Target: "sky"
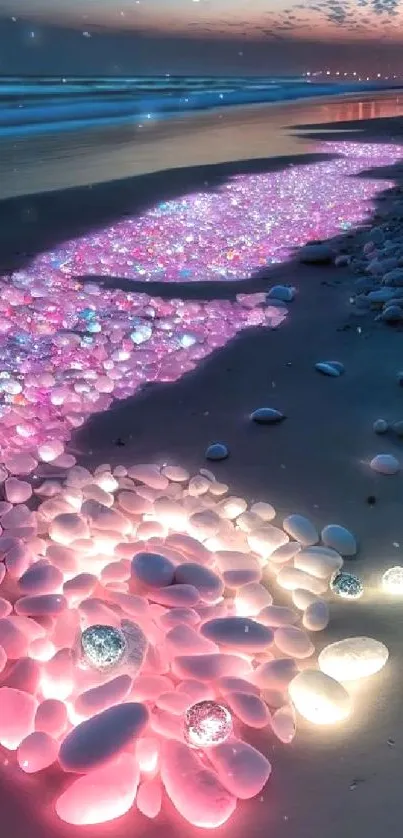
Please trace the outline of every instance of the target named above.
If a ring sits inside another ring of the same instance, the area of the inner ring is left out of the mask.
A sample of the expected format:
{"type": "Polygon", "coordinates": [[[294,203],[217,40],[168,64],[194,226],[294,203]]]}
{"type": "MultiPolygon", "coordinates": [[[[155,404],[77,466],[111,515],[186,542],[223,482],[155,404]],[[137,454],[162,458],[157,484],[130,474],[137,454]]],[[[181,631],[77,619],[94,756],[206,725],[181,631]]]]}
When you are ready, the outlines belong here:
{"type": "Polygon", "coordinates": [[[356,64],[361,73],[376,68],[393,72],[403,67],[403,0],[268,0],[0,0],[0,72],[31,72],[93,73],[112,72],[179,72],[244,73],[300,72],[307,69],[319,69],[328,63],[335,66],[343,62],[347,69],[356,64]]]}

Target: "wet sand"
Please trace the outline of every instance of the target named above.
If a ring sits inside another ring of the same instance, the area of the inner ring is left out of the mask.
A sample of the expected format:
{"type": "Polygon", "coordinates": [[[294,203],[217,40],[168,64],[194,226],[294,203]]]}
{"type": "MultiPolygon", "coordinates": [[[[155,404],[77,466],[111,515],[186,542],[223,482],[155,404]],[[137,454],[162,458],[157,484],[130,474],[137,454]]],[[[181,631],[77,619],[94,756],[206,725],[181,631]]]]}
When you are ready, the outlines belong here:
{"type": "MultiPolygon", "coordinates": [[[[386,478],[371,473],[367,461],[384,450],[401,456],[401,443],[377,439],[372,430],[373,421],[383,414],[399,420],[403,415],[402,393],[395,376],[401,365],[401,333],[367,320],[359,323],[349,304],[355,277],[345,268],[305,266],[290,262],[237,285],[237,291],[262,290],[277,282],[292,283],[299,291],[286,322],[274,331],[258,330],[243,334],[176,383],[156,386],[92,419],[73,441],[83,464],[169,461],[187,467],[192,473],[205,465],[205,446],[218,438],[230,445],[231,457],[214,468],[218,478],[228,482],[232,493],[256,500],[270,500],[281,515],[297,511],[312,518],[319,527],[332,521],[351,528],[360,541],[360,554],[350,563],[363,579],[368,593],[359,603],[331,602],[331,624],[316,646],[352,634],[368,634],[388,644],[392,657],[385,671],[361,689],[352,720],[340,727],[320,729],[299,722],[297,738],[291,746],[281,746],[266,732],[258,740],[273,763],[273,776],[260,798],[240,805],[236,817],[214,834],[239,838],[247,831],[251,838],[312,838],[313,834],[334,838],[355,838],[360,832],[374,838],[385,832],[398,838],[403,812],[399,781],[403,763],[403,712],[400,698],[403,651],[399,602],[387,601],[376,588],[384,568],[401,562],[403,531],[401,476],[386,478]],[[252,409],[272,401],[288,416],[283,424],[270,428],[252,426],[247,417],[252,409]],[[313,368],[316,361],[331,357],[343,361],[347,373],[338,379],[320,377],[313,368]],[[370,494],[376,496],[375,506],[367,503],[370,494]]],[[[165,182],[165,194],[181,194],[180,189],[192,191],[206,178],[213,184],[235,172],[285,165],[284,160],[266,161],[262,146],[254,161],[190,170],[151,176],[142,182],[141,193],[133,195],[135,180],[29,199],[6,201],[0,206],[0,220],[11,210],[10,231],[15,224],[15,238],[3,256],[3,264],[28,259],[29,245],[37,251],[66,235],[65,219],[76,232],[92,228],[143,203],[155,200],[165,182]],[[26,255],[14,252],[18,240],[25,243],[26,255]],[[98,205],[109,193],[112,203],[106,208],[98,205]],[[75,206],[81,217],[70,218],[75,206]],[[28,216],[20,220],[24,205],[28,216]]],[[[0,800],[9,835],[25,838],[29,830],[36,836],[78,836],[80,831],[57,822],[50,810],[47,822],[40,821],[38,800],[53,800],[52,780],[41,786],[37,778],[21,778],[11,790],[12,774],[1,783],[0,800]]],[[[402,142],[403,121],[393,116],[364,122],[346,110],[343,125],[326,125],[326,134],[318,134],[321,121],[330,119],[317,111],[310,124],[294,115],[294,134],[303,130],[311,153],[313,137],[344,139],[339,129],[359,131],[362,142],[402,142]]],[[[131,835],[179,837],[200,834],[173,815],[168,804],[154,824],[134,813],[117,822],[84,830],[92,838],[109,835],[121,838],[131,835]]],[[[374,177],[402,177],[399,168],[374,172],[374,177]]]]}

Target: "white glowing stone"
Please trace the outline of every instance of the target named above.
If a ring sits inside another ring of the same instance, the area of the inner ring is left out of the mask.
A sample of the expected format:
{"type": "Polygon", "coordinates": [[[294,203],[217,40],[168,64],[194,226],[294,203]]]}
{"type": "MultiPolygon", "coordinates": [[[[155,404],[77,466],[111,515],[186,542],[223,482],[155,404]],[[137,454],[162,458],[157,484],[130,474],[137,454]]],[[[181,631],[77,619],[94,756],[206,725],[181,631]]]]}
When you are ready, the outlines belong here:
{"type": "Polygon", "coordinates": [[[388,593],[398,595],[403,595],[403,567],[399,566],[395,566],[390,568],[383,574],[382,581],[382,585],[384,590],[388,593]]]}
{"type": "Polygon", "coordinates": [[[288,688],[290,697],[297,711],[307,720],[317,725],[333,724],[343,720],[349,716],[351,709],[351,702],[348,693],[340,683],[328,675],[320,671],[307,669],[299,673],[290,683],[288,688]]]}
{"type": "Polygon", "coordinates": [[[357,680],[372,675],[381,670],[386,663],[389,655],[387,647],[381,642],[369,637],[352,637],[331,644],[323,649],[319,656],[318,662],[321,670],[326,674],[341,681],[357,680]]]}
{"type": "Polygon", "coordinates": [[[184,732],[185,738],[189,745],[201,748],[216,746],[226,741],[232,733],[232,716],[228,709],[214,701],[200,701],[189,708],[186,713],[184,723],[184,732]]]}

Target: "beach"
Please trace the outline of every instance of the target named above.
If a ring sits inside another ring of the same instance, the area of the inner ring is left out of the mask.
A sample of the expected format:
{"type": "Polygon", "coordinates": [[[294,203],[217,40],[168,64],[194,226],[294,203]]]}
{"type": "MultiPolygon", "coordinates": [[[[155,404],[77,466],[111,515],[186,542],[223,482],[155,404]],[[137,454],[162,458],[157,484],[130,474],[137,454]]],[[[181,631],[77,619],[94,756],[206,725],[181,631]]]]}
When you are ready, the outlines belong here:
{"type": "MultiPolygon", "coordinates": [[[[5,276],[19,269],[32,276],[33,257],[63,247],[68,239],[102,234],[102,228],[194,192],[220,192],[233,177],[279,176],[291,167],[296,179],[305,167],[326,165],[345,142],[371,147],[365,172],[346,177],[383,183],[357,226],[353,222],[327,239],[333,253],[327,264],[301,264],[298,247],[290,258],[269,265],[261,263],[244,278],[221,271],[215,282],[210,261],[188,278],[173,276],[171,285],[149,272],[144,278],[133,276],[123,259],[124,270],[111,273],[110,265],[94,273],[97,256],[90,241],[81,252],[77,288],[90,281],[122,294],[130,289],[164,300],[239,305],[238,295],[266,294],[275,285],[295,287],[295,299],[273,313],[272,328],[265,322],[245,322],[237,334],[199,358],[190,370],[183,361],[183,375],[174,374],[143,388],[86,419],[67,445],[80,464],[91,469],[104,462],[114,466],[139,463],[176,464],[192,474],[211,467],[218,481],[228,484],[230,494],[252,502],[267,501],[275,507],[278,525],[291,512],[307,516],[318,529],[337,523],[354,533],[360,547],[357,556],[346,560],[345,569],[361,577],[366,593],[357,603],[330,597],[330,627],[315,636],[316,651],[333,641],[358,634],[376,638],[388,646],[391,658],[386,668],[354,694],[354,713],[343,725],[314,727],[299,719],[296,739],[287,747],[263,730],[248,738],[272,761],[273,775],[259,797],[241,804],[232,820],[217,830],[219,835],[243,836],[246,828],[253,838],[269,833],[274,838],[308,837],[321,832],[328,838],[351,837],[361,830],[375,836],[384,830],[397,837],[401,818],[398,781],[403,754],[399,667],[403,645],[398,626],[400,599],[386,596],[379,583],[386,568],[402,563],[401,475],[376,474],[369,463],[377,454],[392,454],[401,461],[401,438],[390,430],[382,437],[372,429],[379,417],[393,423],[403,419],[400,347],[402,326],[375,319],[379,311],[356,298],[366,294],[356,282],[369,274],[362,252],[373,226],[382,227],[382,239],[398,240],[399,218],[392,205],[401,197],[402,166],[399,160],[402,133],[401,106],[394,95],[380,97],[369,112],[357,101],[276,106],[268,128],[267,108],[250,108],[248,135],[238,112],[216,115],[199,115],[193,121],[155,127],[156,134],[138,145],[124,132],[115,145],[106,131],[94,150],[88,138],[53,140],[54,157],[35,168],[38,143],[8,146],[2,166],[15,159],[15,169],[2,184],[0,258],[5,276]],[[249,415],[259,407],[271,407],[284,413],[285,420],[271,426],[252,423],[249,415]],[[206,463],[205,450],[213,442],[226,443],[230,455],[220,463],[206,463]],[[331,359],[344,365],[342,376],[320,375],[314,365],[331,359]],[[378,160],[381,145],[395,148],[368,173],[369,158],[378,160]],[[334,264],[339,254],[345,254],[347,264],[334,264]],[[179,150],[175,139],[180,131],[183,140],[179,150]],[[65,154],[72,165],[60,165],[65,154]],[[388,155],[394,159],[386,169],[388,155]]],[[[38,836],[78,834],[78,830],[56,820],[54,812],[38,816],[36,777],[17,776],[15,767],[5,776],[0,793],[10,835],[22,838],[30,827],[38,836]],[[24,794],[24,808],[17,801],[24,794]]],[[[136,829],[141,834],[187,835],[200,832],[174,817],[169,803],[154,823],[135,814],[111,824],[86,828],[89,836],[113,834],[121,838],[136,829]]],[[[52,800],[52,780],[42,789],[45,802],[52,800]]],[[[275,588],[276,603],[290,604],[284,592],[275,588]]],[[[238,272],[253,264],[253,245],[238,272]]],[[[352,190],[351,203],[365,201],[352,190]]],[[[274,196],[278,181],[266,186],[274,196]]],[[[325,198],[317,211],[326,212],[325,198]]],[[[251,211],[250,226],[257,222],[251,211]]]]}

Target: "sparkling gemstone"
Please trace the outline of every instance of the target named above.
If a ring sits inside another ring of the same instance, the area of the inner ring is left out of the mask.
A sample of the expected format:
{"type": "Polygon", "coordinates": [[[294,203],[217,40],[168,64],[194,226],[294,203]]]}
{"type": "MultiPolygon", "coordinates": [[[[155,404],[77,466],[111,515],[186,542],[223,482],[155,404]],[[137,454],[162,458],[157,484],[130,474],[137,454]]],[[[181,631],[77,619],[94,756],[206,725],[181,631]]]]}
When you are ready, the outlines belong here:
{"type": "Polygon", "coordinates": [[[334,574],[330,582],[330,590],[342,598],[351,599],[357,599],[361,597],[364,591],[362,583],[358,577],[353,574],[342,571],[334,574]]]}
{"type": "Polygon", "coordinates": [[[184,723],[184,732],[185,738],[189,745],[196,747],[203,748],[211,747],[219,745],[226,741],[232,733],[232,716],[228,709],[214,701],[208,700],[204,700],[193,705],[187,710],[184,723]]]}
{"type": "Polygon", "coordinates": [[[118,629],[108,625],[92,625],[83,631],[81,637],[81,643],[83,655],[85,660],[91,667],[102,670],[112,668],[121,663],[127,648],[127,642],[124,633],[118,629]]]}

